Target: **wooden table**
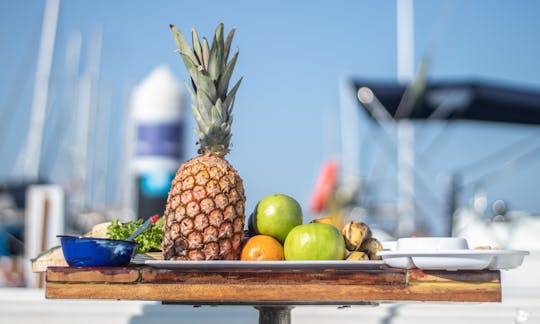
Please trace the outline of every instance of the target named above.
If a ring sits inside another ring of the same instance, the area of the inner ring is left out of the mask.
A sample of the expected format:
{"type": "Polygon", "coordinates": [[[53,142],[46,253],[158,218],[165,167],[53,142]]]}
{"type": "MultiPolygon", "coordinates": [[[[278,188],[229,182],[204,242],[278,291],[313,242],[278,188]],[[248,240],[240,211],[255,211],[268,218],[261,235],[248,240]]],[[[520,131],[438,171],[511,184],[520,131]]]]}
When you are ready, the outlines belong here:
{"type": "Polygon", "coordinates": [[[259,310],[259,323],[290,323],[290,309],[297,305],[359,305],[384,302],[422,301],[451,302],[501,302],[500,271],[424,271],[417,269],[407,270],[386,268],[380,269],[274,269],[270,270],[252,269],[191,270],[179,269],[162,269],[145,266],[130,266],[117,268],[93,268],[49,267],[46,273],[46,298],[78,299],[154,300],[170,303],[194,305],[253,305],[259,310]]]}

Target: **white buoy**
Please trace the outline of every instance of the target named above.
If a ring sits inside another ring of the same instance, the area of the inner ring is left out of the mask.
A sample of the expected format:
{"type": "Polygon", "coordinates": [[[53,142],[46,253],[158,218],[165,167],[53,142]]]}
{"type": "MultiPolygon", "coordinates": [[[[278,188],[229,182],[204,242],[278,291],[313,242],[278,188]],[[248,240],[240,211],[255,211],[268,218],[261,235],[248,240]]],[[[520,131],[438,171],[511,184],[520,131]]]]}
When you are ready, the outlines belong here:
{"type": "Polygon", "coordinates": [[[137,185],[137,218],[146,218],[155,214],[161,214],[165,206],[166,197],[173,177],[180,164],[183,153],[183,123],[184,117],[182,103],[182,95],[181,86],[169,68],[164,65],[160,65],[151,72],[133,91],[131,106],[134,129],[134,149],[133,171],[137,185]]]}

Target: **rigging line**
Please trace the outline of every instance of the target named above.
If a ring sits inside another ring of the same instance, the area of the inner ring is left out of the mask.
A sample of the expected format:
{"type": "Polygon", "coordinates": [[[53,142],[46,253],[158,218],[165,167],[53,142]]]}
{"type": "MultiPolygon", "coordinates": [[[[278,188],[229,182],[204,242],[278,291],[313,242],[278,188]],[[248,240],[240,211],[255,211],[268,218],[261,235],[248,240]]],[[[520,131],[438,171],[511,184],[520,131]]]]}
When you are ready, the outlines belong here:
{"type": "MultiPolygon", "coordinates": [[[[397,148],[397,144],[392,135],[396,127],[395,121],[389,114],[372,90],[366,87],[362,87],[357,91],[358,98],[363,105],[369,110],[376,121],[376,125],[383,131],[381,133],[387,141],[387,145],[382,145],[382,150],[383,148],[390,157],[392,147],[393,148],[397,148]]],[[[428,195],[431,199],[442,203],[441,198],[434,195],[427,184],[427,182],[424,178],[422,173],[418,172],[418,168],[413,168],[415,178],[422,188],[428,192],[428,195]]],[[[415,196],[414,192],[409,192],[415,196]]],[[[412,191],[412,188],[407,189],[412,191]]]]}
{"type": "MultiPolygon", "coordinates": [[[[65,120],[65,114],[63,107],[65,104],[65,96],[62,92],[72,91],[73,86],[69,84],[66,86],[61,85],[62,79],[58,68],[51,71],[51,101],[48,107],[50,112],[48,117],[49,129],[55,132],[56,136],[49,135],[44,137],[43,144],[46,152],[43,157],[39,167],[40,172],[47,174],[51,177],[56,166],[61,153],[62,144],[68,136],[67,135],[68,124],[65,120]],[[55,111],[52,107],[59,107],[55,111]],[[55,91],[54,86],[58,86],[55,91]],[[56,145],[52,143],[56,140],[56,145]]],[[[66,39],[65,19],[62,8],[60,7],[57,19],[57,37],[60,39],[66,39]]],[[[53,66],[56,64],[60,65],[58,56],[53,59],[53,66]]],[[[71,113],[73,109],[68,109],[68,114],[71,113]]],[[[66,78],[64,82],[73,81],[66,78]]],[[[71,118],[68,116],[68,120],[71,118]]]]}
{"type": "Polygon", "coordinates": [[[532,134],[520,139],[515,142],[509,144],[504,147],[489,154],[480,159],[468,164],[454,169],[451,173],[462,173],[479,168],[485,168],[486,164],[494,162],[492,161],[498,159],[502,156],[512,156],[517,150],[522,149],[522,146],[527,144],[536,139],[540,136],[540,130],[532,134]]]}
{"type": "Polygon", "coordinates": [[[63,92],[59,105],[60,115],[57,122],[61,129],[59,139],[51,159],[49,170],[49,174],[54,175],[57,169],[61,169],[64,176],[56,180],[65,181],[67,176],[70,181],[73,177],[73,173],[65,171],[66,163],[62,163],[68,156],[68,165],[71,163],[68,155],[73,146],[66,141],[72,140],[69,135],[74,126],[75,122],[76,109],[77,87],[79,82],[81,49],[82,45],[82,33],[78,30],[72,30],[68,32],[65,27],[65,18],[61,9],[58,19],[59,20],[57,33],[61,36],[62,39],[67,39],[65,47],[64,68],[64,74],[63,78],[64,86],[62,86],[63,92]]]}
{"type": "Polygon", "coordinates": [[[70,127],[73,123],[75,111],[71,100],[74,92],[77,79],[64,76],[64,85],[60,84],[62,88],[63,93],[54,93],[54,106],[51,102],[51,107],[56,107],[55,114],[51,113],[49,117],[49,129],[53,131],[56,136],[52,136],[51,134],[45,138],[44,145],[47,153],[43,159],[43,165],[44,172],[52,176],[61,163],[61,162],[65,155],[65,152],[68,146],[66,142],[69,138],[68,134],[69,134],[70,127]]]}
{"type": "MultiPolygon", "coordinates": [[[[13,123],[14,114],[20,104],[22,91],[30,76],[30,71],[33,66],[32,64],[28,64],[35,53],[37,53],[37,47],[38,43],[34,36],[34,39],[28,38],[27,49],[17,69],[16,76],[5,102],[1,107],[0,112],[0,119],[5,126],[6,127],[0,127],[0,153],[5,147],[7,136],[7,132],[10,130],[13,123]]],[[[33,25],[31,35],[39,35],[38,21],[35,21],[33,25]]]]}
{"type": "MultiPolygon", "coordinates": [[[[367,176],[366,181],[368,185],[372,186],[373,184],[380,185],[381,183],[381,178],[377,178],[377,181],[371,181],[374,175],[379,174],[378,170],[380,170],[383,164],[377,161],[381,159],[380,154],[384,154],[388,156],[392,152],[391,148],[395,146],[395,144],[385,132],[380,124],[376,123],[369,123],[368,127],[372,130],[367,132],[371,134],[376,131],[382,131],[383,135],[378,138],[384,142],[377,146],[377,158],[373,161],[367,176]]],[[[421,204],[416,200],[412,203],[414,203],[417,213],[421,216],[421,219],[426,220],[428,219],[426,210],[422,204],[421,204]]],[[[441,203],[440,198],[433,196],[431,196],[432,201],[436,199],[436,203],[441,203]]],[[[420,185],[426,189],[426,185],[420,181],[420,185]]],[[[368,137],[364,138],[364,142],[367,142],[367,138],[368,137]]],[[[413,191],[412,194],[416,194],[413,191]]],[[[385,161],[388,163],[390,161],[385,161]]],[[[429,191],[431,195],[431,191],[427,190],[429,191]]]]}
{"type": "Polygon", "coordinates": [[[48,129],[52,131],[51,133],[44,132],[42,143],[43,149],[43,155],[38,164],[38,176],[50,175],[52,167],[51,159],[55,160],[58,153],[58,145],[55,145],[56,141],[64,137],[60,134],[56,135],[52,132],[61,132],[64,128],[59,124],[59,120],[61,117],[61,112],[54,109],[56,107],[61,103],[60,96],[55,88],[55,84],[54,71],[51,75],[50,92],[49,99],[47,104],[47,108],[49,111],[46,121],[49,125],[48,129]]]}
{"type": "Polygon", "coordinates": [[[429,160],[428,155],[433,155],[433,152],[429,152],[435,148],[440,149],[443,145],[439,143],[441,139],[444,140],[443,143],[448,141],[449,136],[444,136],[450,127],[454,124],[449,121],[445,121],[438,132],[438,133],[433,136],[431,141],[426,145],[424,150],[418,154],[418,160],[422,163],[426,163],[425,160],[429,160]]]}
{"type": "Polygon", "coordinates": [[[533,149],[513,159],[508,161],[501,166],[479,177],[478,178],[460,186],[460,188],[468,187],[468,186],[481,184],[486,185],[490,183],[499,179],[494,176],[508,172],[512,169],[521,164],[525,163],[530,160],[537,157],[536,155],[540,153],[540,144],[533,149]]]}
{"type": "MultiPolygon", "coordinates": [[[[79,81],[80,56],[82,36],[80,32],[76,31],[71,33],[68,37],[65,62],[64,61],[65,69],[64,82],[65,86],[63,87],[64,91],[62,102],[60,105],[61,114],[58,122],[62,129],[62,136],[59,137],[57,148],[53,157],[52,166],[49,171],[53,175],[56,169],[62,167],[64,160],[69,159],[68,155],[72,145],[68,143],[70,131],[74,128],[72,125],[76,124],[76,110],[77,94],[77,85],[79,81]]],[[[68,177],[72,176],[71,172],[68,177]]]]}
{"type": "MultiPolygon", "coordinates": [[[[425,190],[428,194],[427,195],[432,201],[436,201],[438,203],[443,203],[442,198],[435,195],[431,189],[427,184],[427,182],[424,178],[423,174],[419,172],[417,168],[413,168],[414,173],[416,181],[421,189],[425,190]]],[[[394,140],[390,138],[389,134],[382,130],[383,137],[386,137],[386,145],[384,144],[378,147],[388,156],[392,156],[391,155],[395,151],[391,149],[397,146],[394,140]]],[[[416,195],[415,191],[410,192],[410,194],[416,195]]],[[[378,169],[379,165],[373,166],[378,169]]],[[[371,171],[374,173],[376,172],[373,170],[371,171]]],[[[369,182],[369,179],[365,180],[369,182]]],[[[408,190],[412,190],[410,187],[408,190]]]]}
{"type": "Polygon", "coordinates": [[[372,157],[370,161],[370,165],[366,175],[366,179],[372,178],[378,174],[378,169],[381,164],[387,164],[389,158],[387,155],[385,161],[380,161],[384,159],[381,157],[382,151],[388,151],[386,150],[382,150],[381,147],[389,145],[388,141],[388,137],[383,134],[381,137],[379,134],[382,130],[380,126],[370,121],[367,127],[366,135],[363,140],[361,146],[361,152],[365,157],[368,153],[366,152],[368,144],[375,142],[372,149],[372,157]],[[372,135],[371,138],[368,134],[372,135]]]}

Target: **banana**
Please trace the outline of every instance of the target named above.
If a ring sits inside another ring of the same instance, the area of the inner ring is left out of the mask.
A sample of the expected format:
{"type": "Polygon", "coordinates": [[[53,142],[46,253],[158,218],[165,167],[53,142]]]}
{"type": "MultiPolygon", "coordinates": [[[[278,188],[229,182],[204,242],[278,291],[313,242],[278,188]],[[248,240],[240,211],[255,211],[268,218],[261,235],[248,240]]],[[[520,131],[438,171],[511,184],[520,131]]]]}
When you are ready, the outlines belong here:
{"type": "Polygon", "coordinates": [[[358,261],[369,260],[369,258],[367,254],[361,251],[353,251],[347,256],[346,260],[351,261],[358,261]]]}
{"type": "Polygon", "coordinates": [[[355,251],[359,250],[362,243],[365,239],[371,238],[372,233],[369,227],[365,223],[356,221],[351,221],[342,228],[341,232],[345,240],[347,250],[351,251],[355,251]]]}
{"type": "Polygon", "coordinates": [[[370,260],[380,260],[383,259],[379,256],[377,256],[377,252],[383,250],[382,244],[375,238],[369,238],[365,240],[364,241],[360,246],[360,250],[366,252],[370,260]]]}
{"type": "Polygon", "coordinates": [[[325,217],[323,218],[318,218],[311,221],[313,223],[325,223],[330,225],[334,225],[332,219],[332,217],[325,217]]]}

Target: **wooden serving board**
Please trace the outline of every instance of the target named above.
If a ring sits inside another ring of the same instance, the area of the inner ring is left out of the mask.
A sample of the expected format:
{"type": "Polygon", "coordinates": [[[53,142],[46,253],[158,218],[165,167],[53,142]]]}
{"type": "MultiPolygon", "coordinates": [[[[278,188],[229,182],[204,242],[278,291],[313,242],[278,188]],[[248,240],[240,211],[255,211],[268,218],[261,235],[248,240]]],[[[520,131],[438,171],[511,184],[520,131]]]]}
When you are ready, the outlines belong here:
{"type": "Polygon", "coordinates": [[[417,269],[406,270],[389,268],[376,270],[318,269],[276,269],[266,270],[245,268],[220,270],[212,269],[207,271],[182,269],[162,269],[145,266],[132,266],[116,268],[91,268],[49,267],[46,273],[46,298],[92,299],[156,300],[183,304],[202,305],[353,305],[368,302],[419,301],[472,302],[501,302],[500,271],[425,271],[417,269]]]}

